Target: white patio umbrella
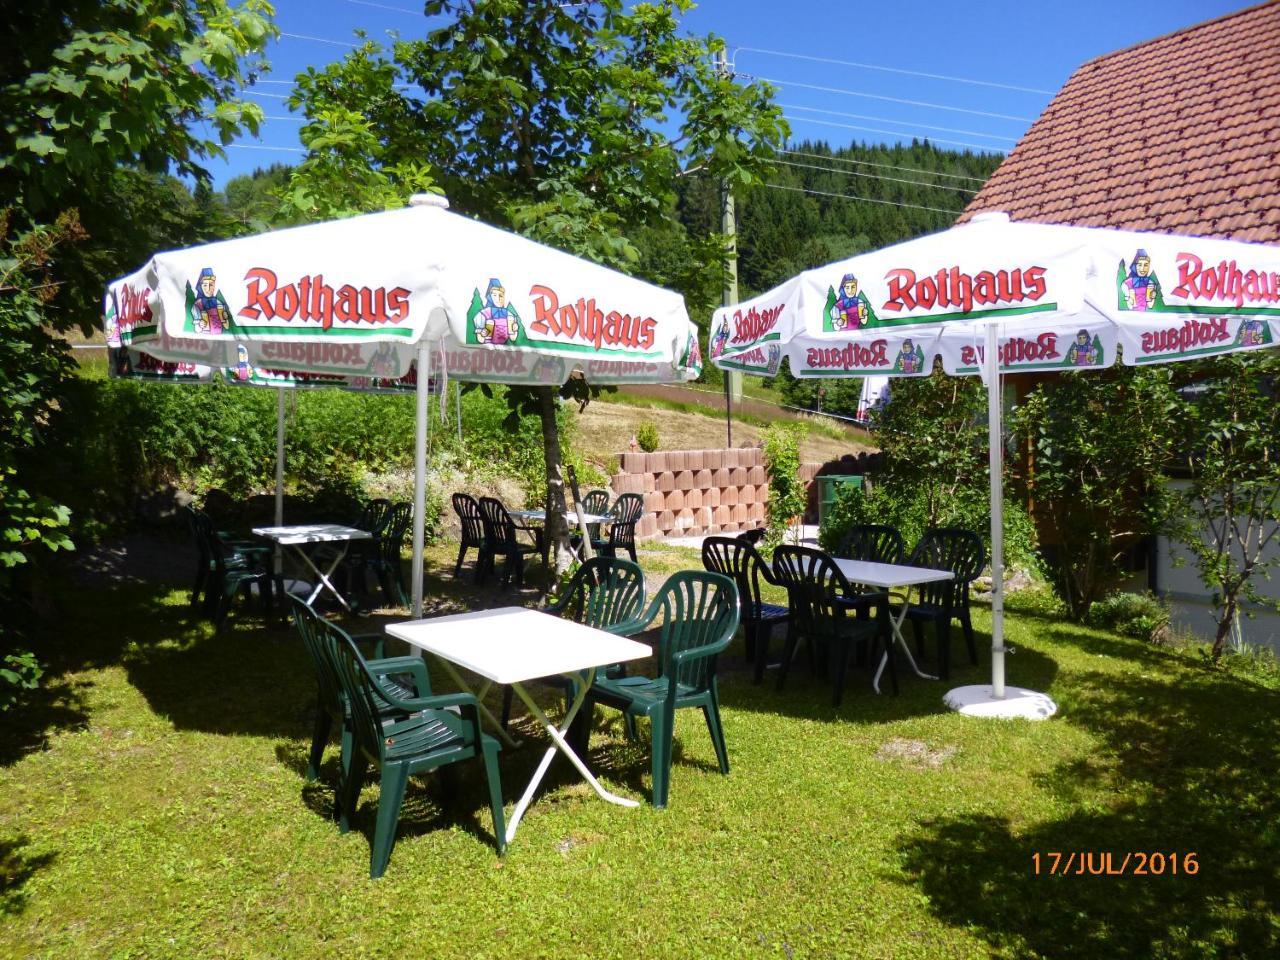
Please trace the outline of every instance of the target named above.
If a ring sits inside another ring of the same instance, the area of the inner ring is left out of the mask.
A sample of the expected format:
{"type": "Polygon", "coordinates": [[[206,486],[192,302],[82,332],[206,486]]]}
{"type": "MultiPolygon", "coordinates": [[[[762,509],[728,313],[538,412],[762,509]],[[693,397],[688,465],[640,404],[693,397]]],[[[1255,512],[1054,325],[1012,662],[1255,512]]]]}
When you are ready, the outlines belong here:
{"type": "Polygon", "coordinates": [[[992,684],[952,689],[945,699],[956,710],[990,716],[1048,716],[1057,708],[1044,694],[1006,687],[1003,633],[1002,472],[1000,374],[1023,371],[1068,371],[1110,366],[1122,345],[1126,365],[1164,363],[1275,346],[1280,340],[1280,249],[1271,246],[1161,234],[1013,222],[1004,213],[987,213],[964,225],[805,272],[757,298],[715,312],[709,356],[722,368],[773,375],[785,353],[796,377],[927,376],[939,355],[948,374],[980,374],[988,386],[993,600],[992,684]]]}
{"type": "MultiPolygon", "coordinates": [[[[156,254],[144,268],[109,285],[105,302],[106,326],[122,346],[139,349],[157,359],[197,363],[212,367],[396,380],[415,368],[444,379],[559,385],[572,375],[603,383],[693,378],[702,366],[695,331],[679,295],[449,211],[443,198],[417,195],[406,209],[311,225],[156,254]]],[[[414,536],[414,615],[421,616],[427,377],[418,377],[414,536]]]]}

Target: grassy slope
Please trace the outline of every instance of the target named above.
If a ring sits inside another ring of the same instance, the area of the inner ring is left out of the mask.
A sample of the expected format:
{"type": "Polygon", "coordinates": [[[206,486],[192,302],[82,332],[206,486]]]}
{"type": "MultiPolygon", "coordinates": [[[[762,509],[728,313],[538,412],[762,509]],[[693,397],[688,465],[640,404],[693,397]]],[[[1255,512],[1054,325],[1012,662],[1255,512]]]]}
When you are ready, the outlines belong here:
{"type": "MultiPolygon", "coordinates": [[[[1143,956],[1266,955],[1277,947],[1277,762],[1280,698],[1275,681],[1206,670],[1192,658],[1087,629],[1015,614],[1009,618],[1013,678],[1057,697],[1061,717],[1041,724],[978,722],[942,710],[943,685],[909,677],[899,698],[870,696],[860,671],[841,711],[831,710],[828,685],[799,670],[785,692],[749,684],[736,645],[721,667],[723,712],[733,771],[721,779],[700,717],[680,715],[670,809],[624,810],[596,801],[560,758],[504,862],[494,856],[478,776],[468,770],[452,809],[441,810],[428,787],[413,788],[386,878],[367,881],[369,841],[361,832],[340,836],[327,818],[328,786],[303,784],[301,774],[315,691],[301,651],[288,632],[265,633],[243,612],[224,638],[188,620],[181,594],[134,586],[70,597],[53,682],[43,703],[0,732],[0,956],[830,957],[1143,956]],[[1197,851],[1201,871],[1194,877],[1034,877],[1034,851],[1197,851]],[[900,738],[958,752],[936,768],[879,756],[883,746],[900,738]],[[33,728],[48,731],[45,749],[21,752],[33,728]]],[[[646,749],[625,743],[616,722],[596,733],[591,759],[612,787],[642,797],[648,785],[646,749]]],[[[541,752],[535,746],[503,756],[504,791],[513,803],[541,752]]],[[[651,578],[696,561],[694,554],[665,546],[641,555],[651,578]]],[[[451,549],[430,552],[433,578],[452,564],[451,549]]],[[[432,579],[429,594],[448,610],[447,580],[432,579]]],[[[981,668],[961,667],[957,682],[982,682],[981,668]]],[[[369,789],[361,812],[367,830],[377,792],[369,789]]],[[[989,618],[977,613],[980,648],[989,618]]],[[[324,779],[336,775],[331,749],[324,779]]]]}

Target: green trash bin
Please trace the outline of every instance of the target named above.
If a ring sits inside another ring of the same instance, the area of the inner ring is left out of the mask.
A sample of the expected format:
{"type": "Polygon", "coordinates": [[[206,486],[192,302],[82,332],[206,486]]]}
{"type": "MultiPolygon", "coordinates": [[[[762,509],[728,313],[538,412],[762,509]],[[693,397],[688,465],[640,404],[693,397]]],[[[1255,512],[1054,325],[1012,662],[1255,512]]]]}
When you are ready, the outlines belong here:
{"type": "Polygon", "coordinates": [[[836,500],[838,490],[843,487],[851,486],[862,490],[864,477],[860,475],[823,475],[817,477],[818,487],[819,526],[825,525],[826,519],[833,507],[836,500]]]}

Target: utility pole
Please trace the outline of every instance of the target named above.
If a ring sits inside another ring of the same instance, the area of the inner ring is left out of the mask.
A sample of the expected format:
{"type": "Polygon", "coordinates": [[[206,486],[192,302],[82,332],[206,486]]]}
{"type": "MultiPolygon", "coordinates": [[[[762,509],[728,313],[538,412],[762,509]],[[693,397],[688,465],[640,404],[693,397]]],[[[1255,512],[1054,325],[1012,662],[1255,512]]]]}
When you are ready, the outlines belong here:
{"type": "MultiPolygon", "coordinates": [[[[723,306],[730,307],[738,303],[736,220],[734,198],[728,181],[723,179],[720,184],[721,196],[721,231],[726,237],[729,251],[728,268],[722,301],[723,306]]],[[[727,447],[733,448],[732,429],[732,402],[735,397],[741,398],[741,374],[734,371],[723,370],[726,412],[727,447]]],[[[716,53],[716,65],[721,76],[727,76],[729,72],[726,53],[723,48],[716,53]]]]}

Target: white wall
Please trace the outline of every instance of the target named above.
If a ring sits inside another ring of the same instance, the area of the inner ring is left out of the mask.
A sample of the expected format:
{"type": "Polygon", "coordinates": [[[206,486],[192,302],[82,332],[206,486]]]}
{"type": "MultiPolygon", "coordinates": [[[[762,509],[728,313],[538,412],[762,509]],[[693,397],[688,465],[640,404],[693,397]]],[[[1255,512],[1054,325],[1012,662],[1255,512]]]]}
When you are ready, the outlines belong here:
{"type": "MultiPolygon", "coordinates": [[[[1159,590],[1172,602],[1174,625],[1208,641],[1212,640],[1216,632],[1210,593],[1201,582],[1191,556],[1183,545],[1160,536],[1157,541],[1156,573],[1159,590]],[[1174,565],[1180,557],[1183,565],[1174,565]]],[[[1243,638],[1247,644],[1269,645],[1280,654],[1280,616],[1255,605],[1244,608],[1255,616],[1251,620],[1242,613],[1240,622],[1243,638]]],[[[1271,581],[1255,580],[1253,585],[1261,595],[1280,599],[1280,570],[1276,570],[1271,581]]],[[[1280,535],[1270,543],[1265,553],[1270,558],[1280,557],[1280,535]]],[[[1188,484],[1185,480],[1170,481],[1171,489],[1185,489],[1188,484]]]]}

